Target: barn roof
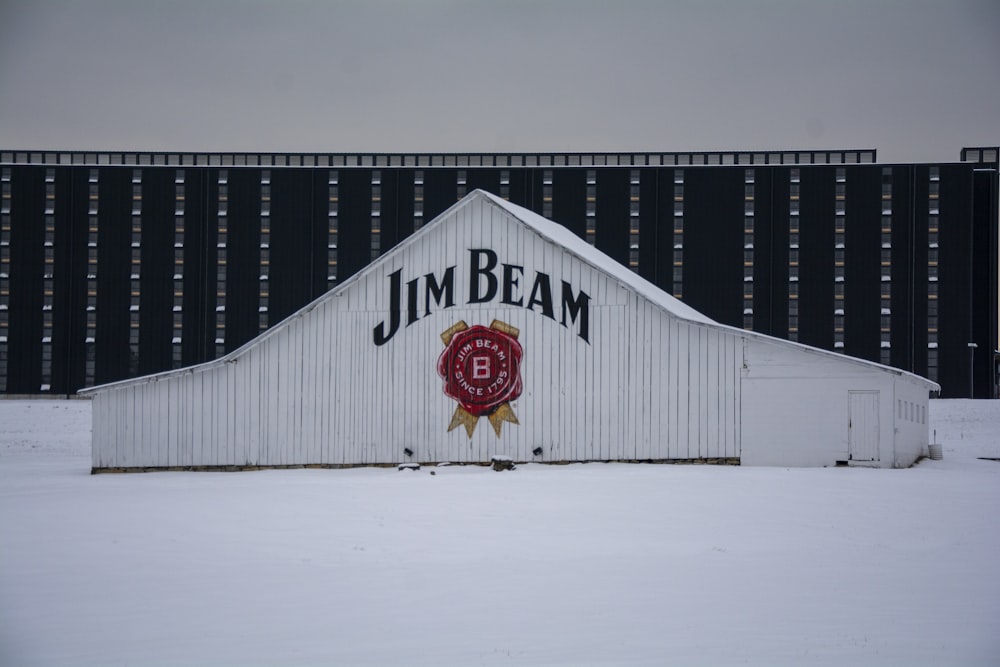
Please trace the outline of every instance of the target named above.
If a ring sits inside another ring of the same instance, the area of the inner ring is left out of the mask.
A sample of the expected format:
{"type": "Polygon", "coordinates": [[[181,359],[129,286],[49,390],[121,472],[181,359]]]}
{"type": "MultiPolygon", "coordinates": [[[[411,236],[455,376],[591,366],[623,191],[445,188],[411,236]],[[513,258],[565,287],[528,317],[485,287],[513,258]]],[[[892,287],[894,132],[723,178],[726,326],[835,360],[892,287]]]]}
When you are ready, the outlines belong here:
{"type": "Polygon", "coordinates": [[[614,277],[621,283],[628,286],[645,298],[676,316],[693,321],[709,324],[717,324],[713,320],[679,300],[591,245],[565,227],[521,206],[516,205],[483,190],[476,190],[469,195],[469,199],[479,196],[486,198],[543,236],[601,271],[614,277]]]}

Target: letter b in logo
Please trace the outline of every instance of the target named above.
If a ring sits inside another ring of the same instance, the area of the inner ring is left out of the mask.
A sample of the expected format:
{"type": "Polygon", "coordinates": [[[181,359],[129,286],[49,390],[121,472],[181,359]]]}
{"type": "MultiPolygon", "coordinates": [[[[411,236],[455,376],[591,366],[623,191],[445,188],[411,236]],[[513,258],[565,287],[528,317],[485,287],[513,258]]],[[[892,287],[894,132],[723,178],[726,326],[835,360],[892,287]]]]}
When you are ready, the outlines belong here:
{"type": "Polygon", "coordinates": [[[475,380],[490,379],[490,357],[486,356],[479,356],[472,359],[472,378],[475,380]]]}

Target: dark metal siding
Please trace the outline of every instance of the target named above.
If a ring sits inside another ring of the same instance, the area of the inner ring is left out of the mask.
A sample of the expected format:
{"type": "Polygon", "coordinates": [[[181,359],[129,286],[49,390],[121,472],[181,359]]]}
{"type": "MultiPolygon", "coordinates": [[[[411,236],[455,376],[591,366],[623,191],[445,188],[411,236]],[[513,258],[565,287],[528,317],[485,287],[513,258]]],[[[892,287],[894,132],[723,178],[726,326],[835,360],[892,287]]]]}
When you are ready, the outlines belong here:
{"type": "Polygon", "coordinates": [[[124,379],[130,376],[129,328],[131,240],[132,169],[123,167],[100,168],[99,179],[100,184],[98,214],[97,327],[95,383],[99,384],[124,379]]]}
{"type": "Polygon", "coordinates": [[[832,349],[834,340],[834,264],[835,172],[833,167],[812,167],[800,169],[801,189],[799,225],[800,251],[799,282],[799,342],[826,349],[832,349]]]}
{"type": "Polygon", "coordinates": [[[369,263],[371,254],[371,169],[341,169],[338,176],[339,190],[337,273],[338,283],[343,282],[369,263]]]}
{"type": "Polygon", "coordinates": [[[881,167],[866,167],[855,168],[847,174],[845,210],[845,326],[844,353],[875,362],[880,361],[881,304],[880,299],[881,271],[881,167]]]}
{"type": "Polygon", "coordinates": [[[140,279],[141,285],[139,308],[140,323],[138,373],[142,375],[153,373],[170,367],[172,359],[173,250],[175,223],[175,186],[173,168],[143,169],[142,184],[140,279]]]}
{"type": "Polygon", "coordinates": [[[225,347],[228,352],[237,348],[257,335],[259,330],[258,308],[260,283],[261,195],[261,170],[257,169],[228,170],[228,207],[226,285],[226,311],[225,347]]]}
{"type": "MultiPolygon", "coordinates": [[[[764,222],[767,226],[754,234],[760,239],[766,234],[771,260],[766,269],[759,261],[755,261],[755,293],[765,290],[770,303],[770,311],[768,315],[768,329],[762,332],[781,337],[787,337],[788,331],[789,256],[790,194],[790,169],[786,167],[769,169],[770,181],[768,188],[772,204],[771,211],[766,211],[759,206],[755,216],[756,223],[764,222]],[[756,284],[757,276],[762,276],[766,272],[765,287],[756,284]]],[[[758,319],[755,312],[755,326],[758,319]]]]}
{"type": "Polygon", "coordinates": [[[381,174],[381,187],[380,244],[381,252],[385,253],[413,232],[413,224],[412,220],[414,191],[413,170],[400,171],[390,170],[383,170],[381,174]]]}
{"type": "Polygon", "coordinates": [[[744,196],[744,169],[724,168],[716,171],[687,169],[684,176],[684,228],[683,301],[714,320],[742,328],[744,196]]]}
{"type": "MultiPolygon", "coordinates": [[[[316,240],[313,230],[313,219],[315,186],[310,169],[293,169],[271,170],[272,198],[270,256],[270,320],[275,323],[293,313],[312,299],[315,264],[314,259],[316,240]]],[[[368,213],[359,224],[367,233],[358,236],[370,238],[370,171],[365,170],[363,177],[367,177],[366,187],[358,189],[369,192],[365,204],[368,213]]],[[[363,259],[367,261],[370,257],[370,248],[364,248],[363,259]]],[[[341,193],[346,189],[341,185],[341,193]]]]}
{"type": "Polygon", "coordinates": [[[998,209],[998,185],[996,170],[973,171],[972,203],[973,233],[971,257],[973,293],[972,315],[973,341],[977,343],[974,383],[974,398],[993,398],[996,381],[993,366],[990,362],[998,337],[998,322],[996,310],[998,302],[998,245],[1000,230],[1000,213],[998,209]]]}
{"type": "MultiPolygon", "coordinates": [[[[96,168],[99,178],[96,367],[96,383],[171,368],[174,273],[183,273],[183,365],[215,357],[219,166],[185,166],[184,262],[174,267],[175,167],[150,166],[54,167],[56,188],[50,392],[71,393],[85,383],[88,197],[88,172],[96,168]],[[139,356],[129,360],[133,170],[141,168],[142,222],[139,356]]],[[[501,173],[507,172],[509,200],[542,214],[545,171],[552,171],[552,218],[585,238],[587,171],[596,172],[596,246],[624,265],[629,259],[631,169],[639,169],[639,274],[667,291],[673,291],[674,167],[438,167],[422,169],[425,223],[457,201],[459,171],[465,172],[465,192],[478,188],[501,195],[501,173]]],[[[874,361],[880,358],[881,165],[802,165],[800,171],[800,342],[833,348],[836,170],[846,170],[845,352],[874,361]]],[[[969,395],[969,341],[978,343],[973,380],[977,397],[992,394],[992,353],[997,333],[997,176],[994,170],[976,171],[973,164],[940,165],[939,376],[945,397],[969,395]]],[[[684,167],[684,301],[722,323],[743,327],[744,196],[746,168],[739,166],[684,167]]],[[[271,168],[269,323],[273,325],[328,289],[329,167],[271,168]]],[[[42,385],[45,166],[12,165],[7,393],[38,393],[42,385]]],[[[892,166],[892,270],[891,364],[921,374],[927,373],[927,294],[929,165],[892,166]]],[[[337,282],[342,282],[372,261],[373,226],[384,253],[413,233],[414,167],[380,167],[381,215],[372,217],[372,167],[338,167],[337,282]]],[[[779,336],[787,335],[790,165],[754,165],[753,305],[755,330],[779,336]]],[[[225,349],[231,350],[255,336],[259,328],[261,167],[228,167],[228,190],[225,349]]]]}
{"type": "Polygon", "coordinates": [[[16,394],[38,392],[41,385],[42,292],[44,227],[45,170],[39,166],[13,170],[11,181],[10,277],[7,392],[16,394]]]}
{"type": "MultiPolygon", "coordinates": [[[[951,387],[964,387],[967,395],[971,373],[968,344],[975,341],[974,321],[977,298],[974,278],[974,243],[972,208],[972,171],[960,166],[941,168],[940,183],[939,286],[939,381],[951,387]]],[[[989,292],[985,286],[980,286],[984,296],[989,292]]]]}
{"type": "Polygon", "coordinates": [[[553,171],[553,220],[560,223],[582,239],[586,237],[586,169],[572,168],[553,171]]]}
{"type": "Polygon", "coordinates": [[[87,272],[88,202],[88,171],[64,167],[56,170],[57,200],[56,210],[63,213],[56,218],[56,299],[53,307],[54,321],[54,344],[52,374],[52,392],[64,394],[72,392],[85,384],[85,357],[87,272]]]}
{"type": "Polygon", "coordinates": [[[471,192],[476,189],[482,189],[498,196],[500,193],[500,170],[495,168],[471,168],[466,170],[466,193],[471,192]]]}
{"type": "Polygon", "coordinates": [[[424,220],[428,222],[457,202],[457,170],[448,168],[442,169],[424,169],[424,190],[425,194],[424,209],[424,220]]]}
{"type": "Polygon", "coordinates": [[[782,335],[786,332],[783,327],[780,332],[775,329],[776,280],[783,276],[785,281],[780,283],[780,289],[787,290],[787,271],[779,271],[776,278],[776,257],[781,257],[783,262],[787,262],[787,255],[775,247],[775,224],[784,223],[787,232],[787,190],[785,194],[785,216],[779,221],[775,220],[777,202],[775,198],[774,183],[776,177],[774,169],[754,169],[754,203],[755,209],[754,222],[753,311],[754,330],[771,335],[782,335]]]}
{"type": "MultiPolygon", "coordinates": [[[[660,174],[666,170],[658,169],[647,169],[640,172],[639,197],[639,275],[656,284],[658,275],[662,270],[665,274],[668,264],[661,265],[661,257],[660,253],[661,235],[669,236],[669,228],[661,228],[659,216],[661,197],[659,183],[660,174]]],[[[668,225],[670,218],[665,217],[662,222],[668,225]]],[[[559,215],[555,214],[555,220],[564,220],[559,215]]]]}
{"type": "MultiPolygon", "coordinates": [[[[655,170],[655,193],[653,223],[655,227],[653,238],[656,271],[651,281],[666,292],[673,294],[674,212],[674,168],[662,168],[655,170]]],[[[643,199],[640,203],[640,211],[650,203],[643,199]]],[[[648,228],[643,217],[643,229],[648,228]]],[[[648,245],[641,241],[640,248],[644,245],[648,245]]],[[[640,256],[640,266],[642,261],[640,256]]]]}
{"type": "MultiPolygon", "coordinates": [[[[913,169],[909,167],[894,167],[891,171],[892,197],[891,201],[892,235],[892,260],[891,274],[892,280],[891,311],[891,365],[916,373],[914,349],[918,335],[922,336],[922,344],[926,350],[926,253],[922,254],[925,263],[918,265],[915,254],[918,233],[925,249],[927,240],[926,217],[921,230],[916,228],[913,195],[914,182],[913,169]],[[915,309],[919,306],[922,310],[922,320],[918,321],[915,309]],[[921,280],[918,300],[917,277],[919,273],[921,280]]],[[[921,355],[924,373],[926,371],[926,355],[921,355]]]]}
{"type": "Polygon", "coordinates": [[[182,308],[183,313],[182,364],[189,365],[206,361],[214,357],[214,312],[216,285],[214,267],[215,267],[217,171],[186,169],[185,174],[185,223],[182,308]]]}
{"type": "Polygon", "coordinates": [[[622,168],[606,168],[597,170],[596,179],[596,223],[595,245],[600,250],[622,264],[628,264],[629,210],[629,170],[622,168]]]}

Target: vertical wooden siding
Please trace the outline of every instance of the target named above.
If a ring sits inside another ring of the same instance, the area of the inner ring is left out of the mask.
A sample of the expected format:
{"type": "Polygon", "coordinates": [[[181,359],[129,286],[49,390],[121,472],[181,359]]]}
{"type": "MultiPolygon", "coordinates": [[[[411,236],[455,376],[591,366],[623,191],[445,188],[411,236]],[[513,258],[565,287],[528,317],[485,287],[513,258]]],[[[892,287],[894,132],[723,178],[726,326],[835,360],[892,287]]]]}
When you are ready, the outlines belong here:
{"type": "Polygon", "coordinates": [[[216,362],[107,388],[94,394],[94,467],[249,466],[392,463],[407,460],[403,448],[412,449],[414,461],[482,462],[497,454],[538,461],[646,459],[689,459],[739,456],[741,333],[679,319],[545,238],[485,198],[472,198],[363,272],[247,346],[216,362]],[[439,334],[458,321],[487,326],[496,318],[521,330],[523,394],[512,405],[520,424],[505,423],[498,439],[487,420],[481,419],[471,440],[462,428],[446,431],[457,403],[446,396],[436,367],[443,345],[439,334]],[[503,262],[525,267],[519,290],[525,303],[537,271],[551,276],[555,320],[527,308],[504,304],[498,298],[483,304],[468,304],[470,248],[490,248],[498,255],[497,277],[503,262]],[[418,319],[407,327],[405,281],[431,274],[440,279],[447,266],[455,266],[455,307],[432,304],[426,317],[421,277],[418,319]],[[591,297],[589,342],[579,337],[576,323],[562,326],[559,298],[562,280],[591,297]],[[383,346],[373,344],[373,328],[388,317],[389,276],[402,269],[404,311],[398,332],[383,346]]]}

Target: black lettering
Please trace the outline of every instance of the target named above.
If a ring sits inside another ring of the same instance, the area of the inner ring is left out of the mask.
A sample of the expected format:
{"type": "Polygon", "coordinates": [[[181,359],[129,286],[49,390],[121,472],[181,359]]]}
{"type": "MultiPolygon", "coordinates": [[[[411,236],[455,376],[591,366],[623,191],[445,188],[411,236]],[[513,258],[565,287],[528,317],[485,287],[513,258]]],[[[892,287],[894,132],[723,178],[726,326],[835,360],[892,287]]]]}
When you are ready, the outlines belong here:
{"type": "Polygon", "coordinates": [[[533,310],[535,305],[540,305],[542,309],[540,313],[554,320],[553,303],[549,277],[547,274],[539,272],[536,276],[526,308],[533,310]]]}
{"type": "Polygon", "coordinates": [[[413,323],[418,319],[417,308],[417,302],[419,277],[407,282],[407,298],[408,302],[407,307],[407,327],[413,323]]]}
{"type": "Polygon", "coordinates": [[[498,286],[496,277],[492,272],[498,262],[496,253],[488,249],[470,249],[470,258],[471,268],[469,298],[468,303],[481,303],[491,301],[496,295],[498,286]],[[486,278],[486,291],[481,293],[479,289],[482,275],[486,278]],[[482,258],[486,260],[484,265],[480,263],[482,258]]]}
{"type": "Polygon", "coordinates": [[[579,330],[578,335],[589,344],[589,304],[590,296],[581,290],[578,296],[574,298],[571,285],[565,281],[562,281],[562,293],[561,297],[562,305],[562,325],[567,327],[567,311],[568,313],[570,322],[576,322],[579,317],[579,330]]]}
{"type": "Polygon", "coordinates": [[[375,345],[379,346],[383,345],[390,340],[397,331],[400,323],[400,303],[401,281],[401,268],[389,275],[390,284],[389,327],[387,334],[385,320],[373,329],[373,336],[375,345]]]}
{"type": "Polygon", "coordinates": [[[425,316],[430,314],[431,299],[434,298],[434,302],[441,306],[441,301],[443,297],[445,302],[444,308],[454,307],[454,271],[455,267],[451,266],[446,269],[441,283],[438,284],[432,272],[425,275],[425,307],[425,316]]]}
{"type": "Polygon", "coordinates": [[[518,278],[514,275],[515,271],[523,277],[523,267],[515,265],[503,264],[503,278],[501,302],[510,305],[519,306],[523,306],[523,295],[514,300],[514,291],[518,286],[518,278]]]}
{"type": "MultiPolygon", "coordinates": [[[[501,303],[520,307],[524,302],[524,293],[520,290],[524,274],[524,266],[503,263],[501,285],[495,272],[498,262],[497,253],[488,249],[470,249],[470,261],[471,269],[469,303],[483,303],[493,300],[501,291],[501,303]]],[[[589,344],[589,308],[591,297],[582,290],[575,294],[570,283],[561,280],[561,325],[570,329],[576,323],[578,336],[589,344]]],[[[389,315],[373,329],[373,340],[376,346],[384,345],[399,331],[402,313],[402,268],[389,274],[389,315]]],[[[424,275],[424,316],[431,315],[432,303],[441,308],[454,307],[455,266],[446,267],[440,282],[432,272],[424,275]]],[[[537,271],[525,307],[555,321],[554,306],[550,275],[537,271]]],[[[406,282],[406,317],[408,326],[420,319],[419,307],[420,277],[406,282]]]]}

